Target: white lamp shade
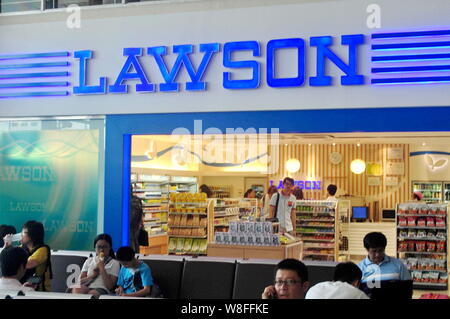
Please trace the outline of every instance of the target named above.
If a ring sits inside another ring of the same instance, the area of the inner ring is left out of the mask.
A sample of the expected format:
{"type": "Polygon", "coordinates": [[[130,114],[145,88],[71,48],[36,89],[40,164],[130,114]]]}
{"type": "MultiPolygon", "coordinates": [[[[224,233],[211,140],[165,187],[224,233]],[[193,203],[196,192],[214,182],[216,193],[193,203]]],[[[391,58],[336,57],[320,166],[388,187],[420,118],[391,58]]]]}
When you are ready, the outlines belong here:
{"type": "Polygon", "coordinates": [[[290,160],[286,161],[286,167],[287,171],[291,173],[295,173],[295,172],[299,171],[301,165],[299,160],[297,159],[288,159],[290,160]]]}
{"type": "Polygon", "coordinates": [[[356,174],[360,174],[364,172],[366,167],[366,165],[364,161],[360,159],[356,159],[352,161],[350,167],[351,171],[356,174]]]}

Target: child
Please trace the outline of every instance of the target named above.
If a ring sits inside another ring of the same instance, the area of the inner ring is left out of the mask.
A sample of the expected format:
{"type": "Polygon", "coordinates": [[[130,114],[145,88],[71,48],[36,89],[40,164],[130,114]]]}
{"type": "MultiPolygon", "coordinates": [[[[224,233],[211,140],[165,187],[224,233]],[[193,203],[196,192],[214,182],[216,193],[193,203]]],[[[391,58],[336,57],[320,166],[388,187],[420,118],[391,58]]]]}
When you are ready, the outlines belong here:
{"type": "Polygon", "coordinates": [[[128,246],[120,247],[117,252],[117,259],[123,267],[120,270],[117,284],[118,288],[115,290],[117,295],[121,296],[138,297],[145,297],[150,295],[153,284],[153,280],[150,267],[145,263],[136,259],[134,250],[128,246]]]}

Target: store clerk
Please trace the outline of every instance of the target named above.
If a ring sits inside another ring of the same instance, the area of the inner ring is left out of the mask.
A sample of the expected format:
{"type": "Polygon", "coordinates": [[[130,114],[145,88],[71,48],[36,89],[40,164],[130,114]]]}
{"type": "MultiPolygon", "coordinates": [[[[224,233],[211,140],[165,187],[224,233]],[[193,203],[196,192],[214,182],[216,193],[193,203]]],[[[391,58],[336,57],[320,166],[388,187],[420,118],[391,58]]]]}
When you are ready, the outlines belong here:
{"type": "Polygon", "coordinates": [[[294,179],[287,177],[283,179],[283,188],[281,192],[276,192],[272,197],[270,203],[270,218],[277,218],[280,226],[280,234],[288,233],[292,235],[295,235],[293,231],[293,223],[292,221],[295,217],[295,209],[296,197],[292,193],[292,189],[294,186],[294,179]]]}

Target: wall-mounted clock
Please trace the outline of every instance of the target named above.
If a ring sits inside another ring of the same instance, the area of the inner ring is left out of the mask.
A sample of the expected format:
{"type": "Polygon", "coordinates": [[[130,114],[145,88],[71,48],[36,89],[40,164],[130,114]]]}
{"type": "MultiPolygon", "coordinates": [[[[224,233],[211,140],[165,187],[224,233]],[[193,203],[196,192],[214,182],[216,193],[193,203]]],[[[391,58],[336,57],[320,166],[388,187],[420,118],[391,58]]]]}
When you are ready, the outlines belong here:
{"type": "Polygon", "coordinates": [[[329,155],[329,159],[331,163],[336,165],[340,163],[341,163],[342,159],[342,154],[338,152],[333,152],[329,155]]]}

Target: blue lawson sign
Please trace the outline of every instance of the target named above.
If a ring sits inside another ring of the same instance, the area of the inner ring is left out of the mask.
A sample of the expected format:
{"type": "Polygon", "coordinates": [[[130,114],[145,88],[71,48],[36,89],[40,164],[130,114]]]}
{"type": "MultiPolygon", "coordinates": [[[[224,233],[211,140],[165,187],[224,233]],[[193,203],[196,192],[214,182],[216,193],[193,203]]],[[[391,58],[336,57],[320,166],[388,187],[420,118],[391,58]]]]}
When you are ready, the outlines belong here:
{"type": "MultiPolygon", "coordinates": [[[[209,79],[222,82],[222,88],[229,90],[254,89],[260,87],[262,75],[262,65],[257,59],[239,60],[233,58],[235,53],[245,51],[260,59],[262,54],[261,45],[258,41],[241,41],[237,42],[174,45],[169,53],[169,48],[165,46],[142,48],[123,48],[123,55],[126,59],[122,66],[112,66],[111,72],[118,75],[114,80],[100,75],[94,83],[88,83],[89,66],[93,63],[94,50],[75,51],[72,59],[70,51],[0,55],[0,98],[33,97],[78,95],[127,93],[131,84],[126,83],[133,79],[136,92],[178,92],[183,85],[185,91],[203,91],[207,89],[206,73],[211,63],[218,63],[216,55],[221,52],[224,71],[221,79],[209,79]],[[154,83],[148,76],[148,58],[154,59],[165,83],[154,83]],[[251,77],[244,79],[234,79],[239,69],[251,70],[251,77]],[[72,79],[69,70],[74,60],[78,65],[78,78],[72,79]],[[185,83],[177,81],[178,76],[184,67],[190,80],[185,83]],[[177,55],[173,65],[168,66],[165,59],[170,54],[177,55]],[[199,55],[201,61],[197,68],[190,59],[195,55],[199,55]],[[68,80],[72,80],[77,83],[74,87],[68,80]],[[34,72],[22,70],[39,70],[34,72]]],[[[367,42],[364,34],[344,35],[340,36],[340,44],[330,36],[309,37],[309,47],[315,47],[316,60],[315,75],[308,77],[308,85],[316,87],[333,85],[333,78],[327,74],[326,65],[328,61],[341,70],[344,75],[340,77],[340,84],[344,86],[363,85],[369,83],[373,85],[392,85],[446,83],[450,83],[450,66],[444,62],[450,58],[450,30],[416,31],[370,34],[371,62],[370,75],[358,74],[359,48],[367,42]],[[332,51],[339,45],[346,47],[348,54],[343,60],[332,51]]],[[[274,88],[299,87],[305,85],[307,78],[305,62],[306,48],[305,40],[301,38],[272,39],[266,44],[265,71],[267,86],[274,88]],[[297,68],[295,77],[277,77],[276,53],[284,49],[296,50],[297,68]]]]}
{"type": "MultiPolygon", "coordinates": [[[[75,51],[74,57],[79,59],[79,85],[73,88],[73,94],[128,93],[127,80],[138,79],[141,83],[136,85],[136,92],[154,92],[157,86],[161,92],[179,91],[181,84],[175,81],[183,65],[192,81],[185,83],[185,90],[190,91],[199,91],[207,89],[207,82],[202,79],[215,53],[221,51],[221,44],[217,43],[199,44],[199,50],[203,55],[200,65],[196,71],[188,55],[194,54],[194,45],[173,45],[173,54],[177,54],[177,58],[170,71],[164,61],[164,57],[168,51],[167,46],[151,47],[147,48],[146,54],[154,58],[166,83],[155,84],[149,79],[139,59],[143,55],[144,49],[140,48],[124,48],[123,53],[127,58],[118,76],[112,85],[108,85],[108,79],[100,76],[98,85],[87,85],[86,80],[86,75],[88,71],[88,62],[93,56],[93,50],[75,51]],[[133,66],[134,72],[129,71],[133,66]]],[[[267,45],[266,77],[268,86],[276,88],[302,86],[305,81],[305,41],[299,37],[289,39],[277,39],[269,41],[267,45]],[[275,54],[277,50],[288,49],[297,49],[298,68],[296,77],[290,78],[276,78],[275,54]]],[[[328,47],[333,44],[332,36],[310,37],[310,46],[317,47],[317,75],[309,79],[309,85],[314,86],[328,86],[332,84],[332,78],[326,75],[325,68],[326,58],[337,66],[347,75],[341,77],[341,85],[359,85],[364,84],[364,76],[357,74],[357,47],[364,43],[364,35],[342,35],[340,44],[348,46],[348,64],[345,63],[328,47]]],[[[230,90],[239,89],[254,89],[259,87],[261,75],[261,65],[257,60],[235,61],[231,58],[234,51],[251,51],[254,57],[261,57],[260,44],[256,41],[242,41],[240,42],[228,42],[223,45],[223,66],[228,69],[252,69],[252,75],[251,79],[233,80],[232,72],[223,72],[223,87],[230,90]]]]}

